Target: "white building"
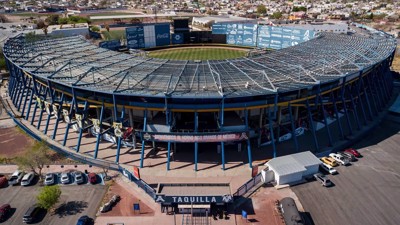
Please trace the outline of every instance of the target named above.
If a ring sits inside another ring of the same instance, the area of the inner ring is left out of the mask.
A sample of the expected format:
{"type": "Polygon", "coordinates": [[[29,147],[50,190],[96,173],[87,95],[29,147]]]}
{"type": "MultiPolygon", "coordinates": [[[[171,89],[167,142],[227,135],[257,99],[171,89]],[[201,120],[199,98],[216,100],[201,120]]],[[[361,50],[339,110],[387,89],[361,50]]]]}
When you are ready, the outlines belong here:
{"type": "Polygon", "coordinates": [[[271,160],[266,163],[267,168],[262,171],[263,181],[267,183],[268,182],[275,181],[277,185],[289,184],[300,181],[305,177],[310,176],[318,172],[319,166],[322,162],[312,153],[309,151],[278,157],[271,160]]]}

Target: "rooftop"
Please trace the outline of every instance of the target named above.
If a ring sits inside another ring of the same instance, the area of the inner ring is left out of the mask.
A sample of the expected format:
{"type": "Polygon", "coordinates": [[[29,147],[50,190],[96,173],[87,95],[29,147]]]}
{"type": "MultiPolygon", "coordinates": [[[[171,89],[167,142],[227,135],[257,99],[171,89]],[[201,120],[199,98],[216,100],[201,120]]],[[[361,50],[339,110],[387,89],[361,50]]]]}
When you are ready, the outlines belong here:
{"type": "Polygon", "coordinates": [[[9,39],[5,45],[4,50],[6,57],[25,71],[45,79],[49,79],[53,82],[79,89],[83,89],[119,95],[147,96],[164,98],[168,96],[175,98],[229,98],[267,95],[301,89],[310,88],[320,83],[332,82],[346,76],[358,75],[360,70],[365,70],[380,62],[391,55],[396,47],[395,39],[382,34],[376,34],[369,36],[346,35],[329,33],[321,33],[318,37],[291,47],[255,56],[226,60],[191,61],[159,59],[116,52],[97,47],[79,36],[60,38],[45,38],[36,41],[28,40],[21,36],[9,39]]]}

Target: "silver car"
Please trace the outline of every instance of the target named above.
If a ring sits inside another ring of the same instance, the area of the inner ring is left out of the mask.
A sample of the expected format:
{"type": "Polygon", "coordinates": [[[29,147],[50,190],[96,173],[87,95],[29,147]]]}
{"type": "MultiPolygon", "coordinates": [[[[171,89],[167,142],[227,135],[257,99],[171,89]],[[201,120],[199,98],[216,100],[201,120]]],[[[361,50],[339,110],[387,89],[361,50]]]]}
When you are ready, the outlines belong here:
{"type": "Polygon", "coordinates": [[[61,182],[62,184],[66,184],[70,183],[70,178],[69,173],[64,172],[64,173],[61,174],[61,182]]]}
{"type": "Polygon", "coordinates": [[[47,173],[45,177],[44,184],[47,185],[51,185],[55,184],[55,174],[51,173],[47,173]]]}
{"type": "Polygon", "coordinates": [[[83,172],[77,171],[74,173],[74,177],[76,184],[80,184],[84,183],[84,177],[82,173],[83,172]]]}

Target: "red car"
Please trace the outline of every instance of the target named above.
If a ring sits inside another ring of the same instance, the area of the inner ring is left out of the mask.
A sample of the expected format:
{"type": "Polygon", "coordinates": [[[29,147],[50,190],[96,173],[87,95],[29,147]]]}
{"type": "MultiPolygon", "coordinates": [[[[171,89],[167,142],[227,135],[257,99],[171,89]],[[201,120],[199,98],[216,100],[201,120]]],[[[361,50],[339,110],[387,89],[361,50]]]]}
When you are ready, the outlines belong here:
{"type": "Polygon", "coordinates": [[[362,156],[361,155],[358,151],[353,148],[348,148],[350,149],[345,149],[347,150],[343,151],[351,154],[358,158],[362,156]]]}
{"type": "Polygon", "coordinates": [[[6,205],[2,205],[0,208],[0,221],[5,221],[11,209],[10,205],[8,204],[4,204],[6,205]]]}
{"type": "Polygon", "coordinates": [[[97,180],[97,175],[94,173],[90,173],[88,174],[89,182],[92,184],[96,184],[97,180]]]}
{"type": "Polygon", "coordinates": [[[1,176],[0,179],[0,188],[2,188],[6,186],[7,186],[8,182],[7,178],[5,176],[1,176]]]}

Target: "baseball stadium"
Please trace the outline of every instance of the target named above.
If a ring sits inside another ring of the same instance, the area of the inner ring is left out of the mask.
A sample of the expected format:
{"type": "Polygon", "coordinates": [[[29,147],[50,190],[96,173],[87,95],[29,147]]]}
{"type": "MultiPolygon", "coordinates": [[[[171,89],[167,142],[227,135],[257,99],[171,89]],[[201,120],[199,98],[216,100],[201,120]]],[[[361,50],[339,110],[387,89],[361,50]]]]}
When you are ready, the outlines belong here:
{"type": "Polygon", "coordinates": [[[374,121],[391,97],[392,81],[390,70],[396,47],[395,39],[385,33],[376,31],[364,35],[321,32],[309,40],[282,49],[270,50],[259,49],[250,51],[246,56],[227,59],[203,59],[185,60],[154,58],[142,51],[134,51],[129,54],[98,47],[81,36],[59,37],[44,36],[34,39],[21,35],[9,39],[4,46],[4,53],[10,73],[8,92],[10,100],[23,119],[46,136],[48,141],[54,141],[88,158],[143,168],[155,168],[166,171],[180,169],[189,165],[192,170],[197,171],[217,166],[225,172],[239,165],[245,165],[251,168],[255,162],[282,155],[304,151],[322,152],[336,143],[352,139],[353,133],[374,121]],[[183,161],[189,163],[182,166],[178,163],[183,161]]]}

